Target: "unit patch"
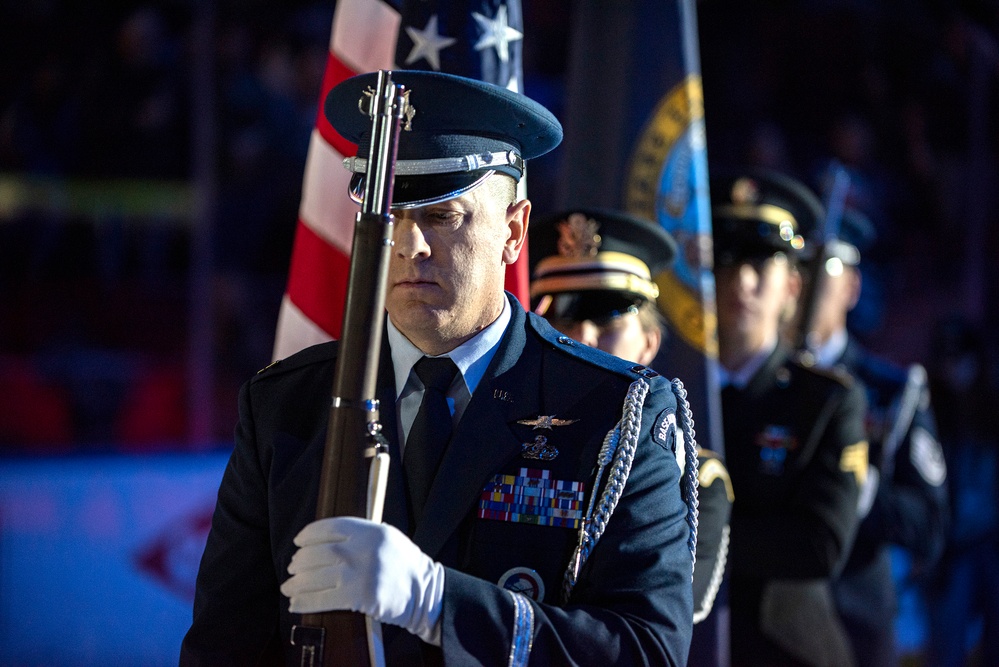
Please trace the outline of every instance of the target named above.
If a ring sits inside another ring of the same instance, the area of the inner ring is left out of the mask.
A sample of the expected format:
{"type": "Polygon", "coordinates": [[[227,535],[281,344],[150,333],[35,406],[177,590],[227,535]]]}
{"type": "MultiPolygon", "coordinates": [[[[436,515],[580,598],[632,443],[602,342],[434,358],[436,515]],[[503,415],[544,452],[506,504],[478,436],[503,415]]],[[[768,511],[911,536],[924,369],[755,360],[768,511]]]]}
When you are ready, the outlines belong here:
{"type": "Polygon", "coordinates": [[[524,567],[515,567],[504,573],[497,582],[499,586],[515,593],[519,593],[528,597],[539,603],[543,601],[545,590],[544,584],[540,576],[535,570],[524,567]]]}
{"type": "Polygon", "coordinates": [[[783,473],[788,452],[796,450],[798,446],[798,439],[788,427],[779,425],[769,425],[756,435],[754,442],[760,449],[760,471],[765,474],[778,476],[783,473]]]}
{"type": "Polygon", "coordinates": [[[521,468],[518,475],[496,475],[484,487],[480,496],[478,518],[577,529],[582,521],[585,482],[551,479],[549,470],[521,468]]]}

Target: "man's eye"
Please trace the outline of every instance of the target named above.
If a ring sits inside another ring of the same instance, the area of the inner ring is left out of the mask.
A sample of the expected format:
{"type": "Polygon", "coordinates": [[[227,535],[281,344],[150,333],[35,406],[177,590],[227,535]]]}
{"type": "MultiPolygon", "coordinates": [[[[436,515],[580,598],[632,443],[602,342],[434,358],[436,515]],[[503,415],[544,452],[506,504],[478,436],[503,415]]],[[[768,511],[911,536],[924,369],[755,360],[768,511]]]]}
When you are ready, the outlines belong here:
{"type": "Polygon", "coordinates": [[[428,213],[427,217],[429,221],[440,224],[455,224],[461,221],[461,215],[458,211],[441,210],[439,211],[433,211],[428,213]]]}

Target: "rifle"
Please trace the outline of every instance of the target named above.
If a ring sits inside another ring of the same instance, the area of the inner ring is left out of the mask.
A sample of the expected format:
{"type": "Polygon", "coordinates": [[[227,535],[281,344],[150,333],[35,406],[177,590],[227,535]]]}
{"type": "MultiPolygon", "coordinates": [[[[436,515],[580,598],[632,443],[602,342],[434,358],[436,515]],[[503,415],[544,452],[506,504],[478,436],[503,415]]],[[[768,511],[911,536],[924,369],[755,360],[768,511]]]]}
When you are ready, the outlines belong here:
{"type": "MultiPolygon", "coordinates": [[[[391,204],[398,139],[403,117],[411,117],[406,88],[392,83],[390,70],[378,72],[377,87],[358,103],[360,111],[372,118],[372,135],[363,202],[356,218],[343,324],[334,380],[316,512],[317,519],[335,516],[359,516],[380,522],[389,466],[387,442],[381,432],[376,386],[383,327],[388,267],[394,225],[391,204]]],[[[302,624],[292,627],[291,643],[299,649],[299,664],[305,667],[337,665],[380,665],[384,663],[380,624],[360,613],[336,611],[303,615],[302,624]]]]}
{"type": "Polygon", "coordinates": [[[825,265],[830,256],[828,251],[830,242],[838,238],[840,225],[846,197],[849,189],[850,179],[848,172],[836,161],[829,166],[832,173],[832,183],[828,190],[825,205],[825,215],[806,243],[810,243],[814,249],[803,265],[804,284],[799,302],[797,326],[794,330],[793,348],[799,351],[809,353],[819,347],[813,335],[814,323],[825,275],[825,265]]]}

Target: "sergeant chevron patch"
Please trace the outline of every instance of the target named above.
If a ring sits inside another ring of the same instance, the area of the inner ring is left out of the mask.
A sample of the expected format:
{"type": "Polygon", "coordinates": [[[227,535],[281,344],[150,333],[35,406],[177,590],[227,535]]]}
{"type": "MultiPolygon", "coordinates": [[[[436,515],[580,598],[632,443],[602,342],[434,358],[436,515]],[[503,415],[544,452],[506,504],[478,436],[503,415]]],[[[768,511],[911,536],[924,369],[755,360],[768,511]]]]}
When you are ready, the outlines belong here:
{"type": "Polygon", "coordinates": [[[855,475],[858,485],[862,486],[867,478],[869,460],[868,459],[868,442],[861,441],[845,448],[842,452],[839,466],[842,471],[847,472],[851,472],[855,475]]]}
{"type": "Polygon", "coordinates": [[[549,470],[521,468],[518,475],[496,475],[484,487],[480,496],[478,518],[577,529],[582,521],[585,482],[551,479],[549,470]]]}

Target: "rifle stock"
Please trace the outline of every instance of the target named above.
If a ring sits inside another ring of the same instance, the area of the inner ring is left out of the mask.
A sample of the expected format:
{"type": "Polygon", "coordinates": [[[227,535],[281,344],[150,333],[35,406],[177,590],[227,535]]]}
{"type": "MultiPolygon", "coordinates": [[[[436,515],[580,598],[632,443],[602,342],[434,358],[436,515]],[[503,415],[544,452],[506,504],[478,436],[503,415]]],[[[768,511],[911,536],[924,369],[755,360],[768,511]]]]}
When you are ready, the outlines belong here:
{"type": "MultiPolygon", "coordinates": [[[[377,89],[369,96],[367,109],[359,107],[372,118],[372,136],[363,202],[355,224],[343,325],[334,379],[316,513],[316,519],[338,516],[357,516],[379,521],[384,483],[369,489],[369,478],[383,480],[387,465],[387,445],[381,434],[376,387],[383,326],[387,276],[393,228],[391,201],[395,162],[401,121],[408,111],[408,92],[391,82],[391,71],[379,71],[377,89]],[[382,475],[372,475],[372,469],[382,469],[382,475]]],[[[302,624],[292,628],[292,642],[299,654],[299,663],[302,667],[376,665],[383,663],[379,624],[359,613],[339,611],[303,615],[302,624]]]]}

